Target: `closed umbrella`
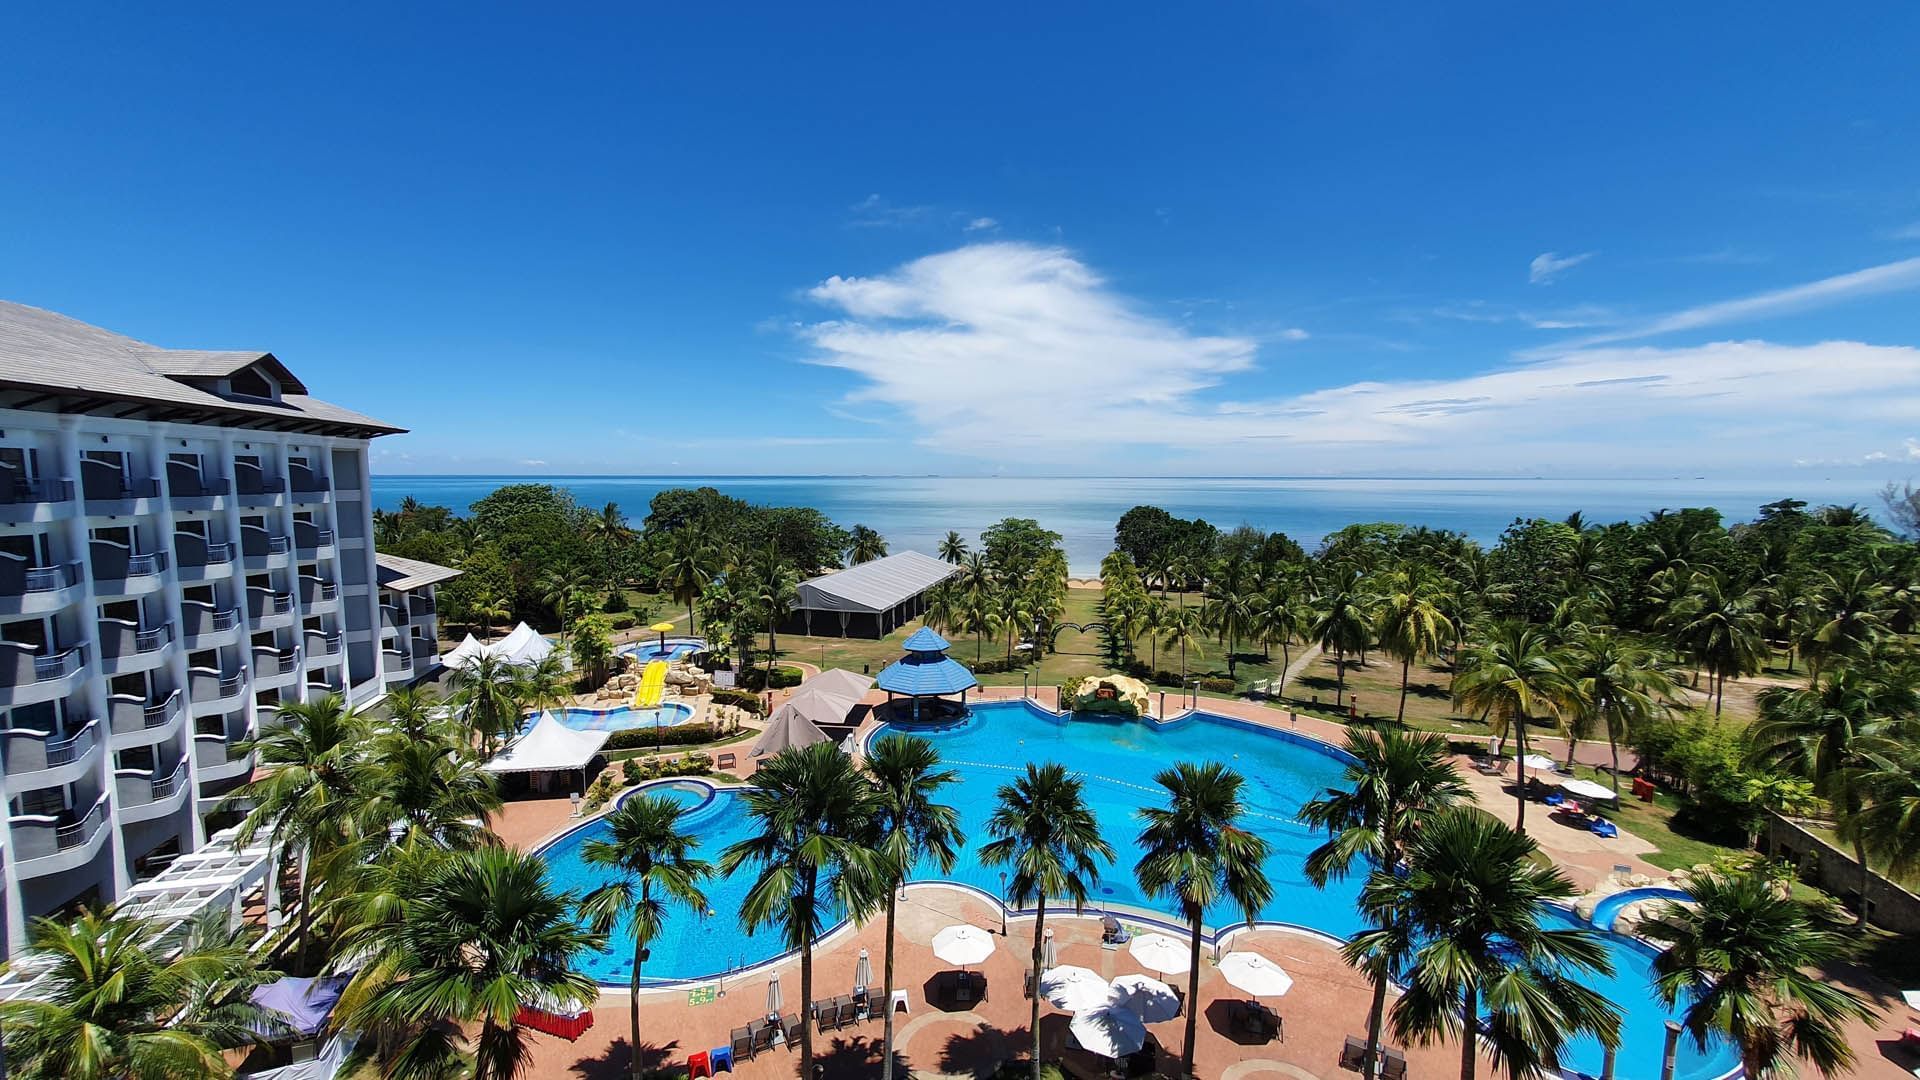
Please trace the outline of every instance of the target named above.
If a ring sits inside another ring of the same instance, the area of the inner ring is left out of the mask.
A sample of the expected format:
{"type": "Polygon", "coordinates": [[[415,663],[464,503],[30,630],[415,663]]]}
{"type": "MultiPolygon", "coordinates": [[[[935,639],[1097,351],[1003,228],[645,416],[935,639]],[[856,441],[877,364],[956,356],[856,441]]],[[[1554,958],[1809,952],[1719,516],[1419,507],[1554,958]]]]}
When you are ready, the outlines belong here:
{"type": "Polygon", "coordinates": [[[1137,1052],[1144,1047],[1147,1033],[1141,1018],[1125,1006],[1109,1004],[1078,1013],[1071,1022],[1070,1031],[1076,1042],[1084,1049],[1107,1058],[1120,1058],[1137,1052]]]}
{"type": "Polygon", "coordinates": [[[1247,951],[1235,951],[1227,954],[1220,961],[1218,967],[1221,975],[1232,985],[1257,998],[1265,996],[1284,996],[1291,988],[1293,980],[1279,965],[1259,954],[1247,951]]]}
{"type": "Polygon", "coordinates": [[[1111,984],[1117,1001],[1123,1003],[1146,1023],[1156,1023],[1173,1019],[1180,1014],[1181,1008],[1178,996],[1170,986],[1143,974],[1134,973],[1116,977],[1111,984]]]}
{"type": "Polygon", "coordinates": [[[1111,985],[1093,970],[1073,965],[1064,965],[1042,971],[1037,990],[1038,995],[1059,1009],[1076,1012],[1095,1008],[1108,1003],[1114,997],[1111,985]]]}
{"type": "Polygon", "coordinates": [[[864,988],[872,983],[872,972],[869,951],[863,948],[859,951],[854,978],[854,985],[859,988],[864,988]]]}
{"type": "Polygon", "coordinates": [[[1150,970],[1164,974],[1180,974],[1189,971],[1191,966],[1191,957],[1189,945],[1165,934],[1149,933],[1135,938],[1129,945],[1129,950],[1134,959],[1150,970]]]}
{"type": "Polygon", "coordinates": [[[777,1016],[783,1008],[783,998],[781,984],[779,976],[775,974],[769,981],[766,999],[766,1009],[769,1016],[777,1016]]]}
{"type": "Polygon", "coordinates": [[[1055,941],[1053,928],[1049,927],[1043,932],[1043,942],[1041,966],[1043,970],[1058,966],[1058,949],[1055,941]]]}
{"type": "Polygon", "coordinates": [[[931,943],[935,956],[944,962],[965,967],[983,962],[995,950],[995,941],[991,934],[975,926],[962,924],[948,927],[936,933],[931,943]]]}

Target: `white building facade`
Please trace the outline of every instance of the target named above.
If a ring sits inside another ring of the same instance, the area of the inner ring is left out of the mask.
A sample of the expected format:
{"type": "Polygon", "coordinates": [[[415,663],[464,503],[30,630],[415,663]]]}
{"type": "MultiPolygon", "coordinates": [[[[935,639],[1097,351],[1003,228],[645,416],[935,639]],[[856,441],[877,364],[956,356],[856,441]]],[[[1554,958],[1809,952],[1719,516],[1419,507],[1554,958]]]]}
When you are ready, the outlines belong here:
{"type": "Polygon", "coordinates": [[[388,593],[406,605],[405,634],[393,630],[376,565],[368,474],[369,440],[400,430],[307,396],[305,387],[270,353],[160,349],[38,309],[0,302],[0,793],[8,820],[0,835],[0,887],[8,948],[23,942],[28,918],[115,899],[205,841],[205,815],[255,768],[237,747],[279,703],[340,694],[357,706],[428,672],[433,655],[432,591],[388,593]]]}

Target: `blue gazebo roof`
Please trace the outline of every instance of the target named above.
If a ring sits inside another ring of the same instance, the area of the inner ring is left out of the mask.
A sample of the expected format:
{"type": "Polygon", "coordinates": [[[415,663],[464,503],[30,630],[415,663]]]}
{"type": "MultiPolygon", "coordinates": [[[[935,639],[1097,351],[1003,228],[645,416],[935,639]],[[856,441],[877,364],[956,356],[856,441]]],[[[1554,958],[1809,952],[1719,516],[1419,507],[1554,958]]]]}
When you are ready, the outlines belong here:
{"type": "Polygon", "coordinates": [[[875,683],[881,690],[911,696],[936,696],[960,693],[979,685],[969,669],[962,664],[936,652],[916,651],[880,671],[875,683]]]}
{"type": "Polygon", "coordinates": [[[950,647],[950,643],[930,627],[924,626],[907,638],[902,647],[909,652],[944,652],[950,647]]]}

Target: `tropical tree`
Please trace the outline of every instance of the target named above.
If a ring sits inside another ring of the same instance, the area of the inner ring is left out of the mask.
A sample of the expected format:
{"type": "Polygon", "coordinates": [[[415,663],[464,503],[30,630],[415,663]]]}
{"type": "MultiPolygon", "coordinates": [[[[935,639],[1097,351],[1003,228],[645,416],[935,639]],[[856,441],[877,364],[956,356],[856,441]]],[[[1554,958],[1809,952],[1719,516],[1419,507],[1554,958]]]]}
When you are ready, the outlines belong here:
{"type": "Polygon", "coordinates": [[[1382,649],[1402,662],[1402,678],[1396,720],[1403,723],[1412,663],[1434,654],[1453,637],[1453,628],[1444,611],[1446,589],[1437,574],[1417,565],[1394,571],[1386,577],[1380,598],[1377,620],[1377,635],[1382,649]]]}
{"type": "Polygon", "coordinates": [[[958,532],[950,530],[940,542],[938,548],[939,556],[942,560],[952,564],[959,565],[964,562],[968,554],[968,545],[958,532]]]}
{"type": "Polygon", "coordinates": [[[1820,575],[1811,592],[1808,605],[1812,614],[1802,648],[1816,677],[1833,658],[1855,654],[1886,629],[1889,588],[1881,582],[1871,568],[1861,568],[1849,574],[1826,572],[1820,575]]]}
{"type": "Polygon", "coordinates": [[[1891,878],[1907,878],[1920,869],[1920,757],[1903,738],[1877,737],[1863,739],[1857,754],[1858,765],[1849,786],[1858,794],[1860,807],[1841,821],[1841,835],[1857,844],[1857,850],[1875,859],[1891,878]]]}
{"type": "Polygon", "coordinates": [[[603,566],[606,572],[605,589],[610,594],[620,589],[620,551],[632,537],[633,532],[618,504],[608,501],[600,511],[587,522],[586,531],[588,538],[600,547],[603,566]]]}
{"type": "Polygon", "coordinates": [[[976,637],[976,663],[978,663],[984,638],[991,634],[996,634],[1000,623],[993,590],[968,587],[957,611],[958,619],[956,625],[976,637]]]}
{"type": "Polygon", "coordinates": [[[1274,690],[1275,696],[1284,696],[1286,680],[1291,663],[1291,649],[1296,639],[1305,635],[1313,621],[1311,611],[1299,597],[1297,590],[1291,582],[1279,580],[1269,586],[1259,614],[1259,625],[1263,644],[1280,646],[1283,655],[1280,675],[1274,690]]]}
{"type": "MultiPolygon", "coordinates": [[[[1561,659],[1545,632],[1538,626],[1518,621],[1504,621],[1491,627],[1486,641],[1466,656],[1463,669],[1454,679],[1453,696],[1457,705],[1484,714],[1500,736],[1511,732],[1515,740],[1515,759],[1523,761],[1528,753],[1528,721],[1567,708],[1574,690],[1561,659]]],[[[1517,826],[1524,834],[1527,797],[1525,782],[1516,785],[1517,826]]]]}
{"type": "Polygon", "coordinates": [[[453,669],[448,681],[451,703],[464,713],[468,727],[480,740],[483,754],[489,758],[493,755],[501,738],[517,730],[520,726],[522,705],[520,696],[523,686],[519,669],[504,659],[484,652],[467,659],[453,669]]]}
{"type": "Polygon", "coordinates": [[[670,592],[676,602],[687,607],[690,632],[697,632],[698,625],[695,615],[695,603],[714,579],[718,562],[717,552],[694,527],[686,527],[673,532],[665,563],[660,567],[659,580],[661,587],[670,592]]]}
{"type": "MultiPolygon", "coordinates": [[[[826,924],[844,914],[858,919],[872,904],[875,880],[882,876],[878,857],[864,842],[870,838],[876,798],[872,787],[831,741],[783,751],[762,762],[744,799],[756,833],[726,848],[718,863],[720,874],[729,875],[750,863],[758,873],[741,903],[740,918],[750,932],[766,925],[779,929],[789,947],[801,953],[801,1001],[812,1001],[814,941],[826,924]]],[[[813,1063],[811,1025],[802,1025],[799,1076],[812,1076],[813,1063]]]]}
{"type": "Polygon", "coordinates": [[[178,1077],[231,1077],[234,1071],[222,1052],[247,1046],[286,1027],[276,1016],[251,1004],[251,990],[281,977],[259,963],[243,933],[229,928],[225,911],[213,912],[189,924],[183,940],[167,934],[165,924],[89,908],[72,919],[36,918],[29,925],[27,947],[14,958],[19,970],[39,972],[24,995],[0,1001],[0,1023],[9,1075],[30,1080],[171,1080],[178,1077]]]}
{"type": "Polygon", "coordinates": [[[1698,875],[1689,883],[1690,904],[1668,903],[1638,927],[1640,933],[1665,947],[1653,963],[1655,991],[1671,1007],[1683,1007],[1681,1022],[1702,1048],[1712,1034],[1723,1036],[1739,1049],[1746,1076],[1761,1079],[1794,1075],[1791,1059],[1805,1060],[1825,1076],[1850,1075],[1856,1062],[1844,1026],[1851,1021],[1876,1021],[1877,1013],[1852,992],[1821,977],[1819,968],[1845,956],[1845,942],[1808,906],[1785,895],[1760,873],[1698,875]]]}
{"type": "Polygon", "coordinates": [[[585,895],[579,907],[596,933],[609,934],[622,919],[630,926],[634,947],[629,989],[631,1067],[634,1080],[641,1080],[647,1073],[640,1051],[640,991],[643,965],[650,944],[662,927],[669,901],[704,912],[707,902],[698,885],[711,871],[709,864],[693,856],[698,840],[681,828],[682,805],[661,796],[639,795],[628,798],[604,818],[608,838],[588,840],[581,848],[582,861],[613,875],[612,879],[585,895]]]}
{"type": "Polygon", "coordinates": [[[482,620],[488,641],[492,642],[496,624],[511,620],[513,613],[511,603],[492,592],[485,592],[474,600],[473,614],[482,620]]]}
{"type": "MultiPolygon", "coordinates": [[[[1083,782],[1057,763],[1028,763],[1025,775],[998,789],[996,807],[986,826],[994,838],[980,850],[980,861],[987,866],[1008,866],[1011,870],[1006,901],[1035,907],[1031,960],[1036,989],[1040,975],[1046,906],[1049,899],[1071,899],[1077,911],[1085,905],[1090,883],[1098,879],[1098,860],[1113,861],[1114,849],[1100,836],[1098,822],[1083,796],[1083,782]]],[[[1040,996],[1036,990],[1031,1003],[1030,1030],[1033,1040],[1033,1080],[1041,1080],[1039,1009],[1040,996]]]]}
{"type": "Polygon", "coordinates": [[[592,609],[591,580],[582,570],[569,566],[550,568],[543,573],[538,584],[539,598],[552,609],[559,624],[563,646],[566,639],[570,616],[592,609]]]}
{"type": "Polygon", "coordinates": [[[526,1069],[531,1046],[527,1030],[514,1022],[520,1008],[564,1009],[589,1007],[599,995],[595,982],[571,967],[580,952],[602,946],[604,938],[581,927],[576,918],[576,896],[551,889],[541,857],[502,846],[450,854],[427,863],[411,885],[401,919],[361,942],[365,948],[344,958],[360,966],[343,998],[341,1024],[348,1028],[370,1027],[404,1032],[384,1075],[405,1080],[445,1076],[459,1056],[463,1028],[472,1030],[473,1080],[510,1080],[526,1069]]]}
{"type": "Polygon", "coordinates": [[[876,530],[861,524],[856,524],[849,530],[848,537],[849,542],[846,554],[848,566],[856,565],[885,557],[888,552],[888,546],[884,538],[876,530]]]}
{"type": "Polygon", "coordinates": [[[1255,635],[1258,619],[1258,598],[1240,572],[1224,574],[1202,609],[1203,623],[1213,629],[1225,647],[1230,678],[1235,677],[1237,645],[1241,640],[1255,635]]]}
{"type": "MultiPolygon", "coordinates": [[[[1263,865],[1270,851],[1266,840],[1243,827],[1242,776],[1217,762],[1197,764],[1180,761],[1154,778],[1167,791],[1167,807],[1145,806],[1139,812],[1145,822],[1137,842],[1143,853],[1135,869],[1136,878],[1146,895],[1172,900],[1187,920],[1190,935],[1189,1002],[1198,1002],[1202,925],[1208,909],[1224,898],[1250,923],[1272,898],[1273,890],[1263,865]]],[[[1181,1077],[1194,1076],[1198,1010],[1187,1008],[1181,1077]]]]}
{"type": "Polygon", "coordinates": [[[1537,859],[1538,846],[1524,834],[1472,807],[1455,807],[1426,822],[1407,848],[1405,873],[1372,872],[1361,895],[1360,910],[1375,927],[1356,936],[1342,951],[1358,967],[1376,955],[1406,958],[1405,991],[1389,1012],[1395,1037],[1427,1045],[1445,1037],[1461,1045],[1461,1080],[1473,1080],[1481,1048],[1514,1078],[1553,1074],[1570,1039],[1589,1033],[1609,1048],[1619,1045],[1620,1014],[1614,1004],[1580,979],[1612,972],[1603,935],[1586,928],[1555,929],[1541,923],[1545,902],[1566,900],[1580,891],[1557,869],[1537,859]]]}
{"type": "Polygon", "coordinates": [[[1759,607],[1760,597],[1756,590],[1739,588],[1728,576],[1718,573],[1695,573],[1690,591],[1677,603],[1667,622],[1678,648],[1713,679],[1716,718],[1723,712],[1725,679],[1760,671],[1767,654],[1764,616],[1759,607]]]}
{"type": "MultiPolygon", "coordinates": [[[[1308,855],[1303,868],[1309,880],[1323,889],[1328,881],[1345,877],[1356,863],[1370,863],[1392,876],[1404,865],[1407,846],[1426,823],[1447,809],[1473,801],[1471,792],[1453,766],[1447,740],[1442,735],[1395,729],[1380,731],[1354,728],[1348,730],[1344,747],[1352,759],[1344,771],[1343,784],[1304,804],[1297,815],[1306,826],[1328,832],[1331,838],[1308,855]]],[[[1371,1076],[1378,1055],[1387,989],[1397,973],[1382,954],[1370,953],[1357,965],[1374,983],[1361,1075],[1371,1076]]]]}
{"type": "MultiPolygon", "coordinates": [[[[878,856],[875,886],[884,890],[886,916],[883,1000],[891,1001],[894,987],[896,936],[896,907],[899,889],[915,864],[928,859],[943,875],[951,871],[964,840],[957,808],[937,801],[942,789],[958,780],[958,774],[942,768],[938,750],[927,740],[894,734],[877,740],[865,757],[865,771],[876,792],[872,823],[877,835],[872,846],[878,856]]],[[[883,1080],[891,1080],[893,1071],[894,1009],[889,1008],[884,1023],[883,1080]]]]}
{"type": "Polygon", "coordinates": [[[1368,611],[1368,599],[1361,590],[1361,580],[1357,572],[1347,572],[1315,598],[1314,619],[1307,633],[1325,651],[1334,653],[1336,659],[1337,687],[1341,706],[1345,705],[1345,674],[1347,653],[1364,653],[1371,642],[1371,621],[1368,611]]]}
{"type": "Polygon", "coordinates": [[[792,564],[780,556],[777,550],[770,546],[752,566],[749,586],[752,605],[763,620],[768,634],[767,684],[771,685],[771,673],[777,654],[777,629],[779,622],[785,619],[798,595],[799,577],[792,564]]]}
{"type": "MultiPolygon", "coordinates": [[[[1654,651],[1623,635],[1609,631],[1590,631],[1576,637],[1566,655],[1564,673],[1571,681],[1568,714],[1582,718],[1578,729],[1604,729],[1612,759],[1611,782],[1616,796],[1620,786],[1619,745],[1643,725],[1666,714],[1678,687],[1654,651]]],[[[1567,761],[1571,764],[1575,741],[1570,733],[1567,761]]]]}
{"type": "Polygon", "coordinates": [[[442,849],[465,849],[498,842],[484,822],[503,805],[496,778],[481,767],[482,762],[463,732],[440,720],[417,732],[393,726],[372,737],[368,755],[356,765],[352,781],[359,797],[353,811],[363,823],[355,830],[362,840],[380,846],[396,843],[419,843],[442,849]]]}
{"type": "Polygon", "coordinates": [[[1181,657],[1181,683],[1186,685],[1189,649],[1198,656],[1202,654],[1202,633],[1204,626],[1201,609],[1184,606],[1171,606],[1163,604],[1165,609],[1163,627],[1164,644],[1170,649],[1178,645],[1181,657]]]}
{"type": "Polygon", "coordinates": [[[245,810],[236,834],[235,848],[245,847],[264,831],[284,858],[291,857],[298,869],[297,961],[304,966],[311,934],[314,885],[322,862],[350,842],[352,817],[360,802],[355,760],[368,735],[364,721],[349,710],[343,698],[335,693],[309,702],[283,702],[255,736],[235,744],[240,753],[254,755],[258,766],[254,777],[221,799],[219,811],[245,810]]]}

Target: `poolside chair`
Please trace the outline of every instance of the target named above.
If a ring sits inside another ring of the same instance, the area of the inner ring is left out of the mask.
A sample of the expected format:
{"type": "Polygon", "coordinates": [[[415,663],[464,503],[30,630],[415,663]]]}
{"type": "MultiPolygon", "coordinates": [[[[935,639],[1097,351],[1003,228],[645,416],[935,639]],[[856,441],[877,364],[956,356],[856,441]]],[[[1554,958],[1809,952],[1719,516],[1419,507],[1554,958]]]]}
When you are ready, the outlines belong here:
{"type": "Polygon", "coordinates": [[[719,753],[717,760],[717,767],[721,769],[727,769],[735,767],[736,763],[736,759],[734,753],[719,753]]]}
{"type": "Polygon", "coordinates": [[[1557,791],[1547,795],[1543,801],[1544,805],[1552,807],[1563,806],[1567,802],[1564,793],[1557,791]]]}
{"type": "Polygon", "coordinates": [[[1365,1056],[1365,1039],[1353,1036],[1346,1036],[1338,1064],[1340,1068],[1355,1071],[1359,1071],[1362,1067],[1365,1056]]]}
{"type": "Polygon", "coordinates": [[[1595,817],[1588,827],[1596,836],[1607,839],[1617,838],[1618,832],[1617,827],[1609,820],[1595,817]]]}
{"type": "Polygon", "coordinates": [[[730,1048],[736,1056],[752,1059],[757,1052],[756,1041],[752,1029],[748,1027],[731,1028],[730,1041],[730,1048]]]}
{"type": "Polygon", "coordinates": [[[1381,1052],[1380,1074],[1381,1080],[1405,1080],[1407,1073],[1407,1061],[1403,1051],[1382,1047],[1381,1052]]]}
{"type": "Polygon", "coordinates": [[[843,1028],[857,1024],[860,1019],[861,1006],[851,998],[844,998],[838,1008],[838,1015],[836,1027],[843,1028]]]}

